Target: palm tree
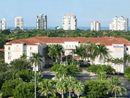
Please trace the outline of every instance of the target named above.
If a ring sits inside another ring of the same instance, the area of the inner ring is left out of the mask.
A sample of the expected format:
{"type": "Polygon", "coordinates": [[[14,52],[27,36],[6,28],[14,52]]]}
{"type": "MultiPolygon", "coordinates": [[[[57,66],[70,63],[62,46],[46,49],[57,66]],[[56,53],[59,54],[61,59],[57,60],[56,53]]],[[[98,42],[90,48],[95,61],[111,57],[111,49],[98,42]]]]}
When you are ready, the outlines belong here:
{"type": "Polygon", "coordinates": [[[97,46],[95,43],[87,43],[86,48],[86,54],[87,58],[91,60],[92,62],[93,64],[93,62],[98,55],[98,50],[97,52],[98,48],[98,44],[97,46]]]}
{"type": "Polygon", "coordinates": [[[97,45],[93,43],[88,43],[80,45],[80,47],[76,47],[75,54],[79,55],[81,58],[82,59],[87,58],[92,60],[93,62],[97,56],[98,57],[99,57],[100,60],[104,60],[109,57],[109,53],[107,48],[103,45],[97,45]]]}
{"type": "Polygon", "coordinates": [[[61,63],[61,58],[63,54],[63,47],[62,46],[57,44],[58,45],[49,45],[48,50],[48,56],[52,58],[53,61],[54,59],[57,63],[59,59],[61,63]]]}
{"type": "Polygon", "coordinates": [[[66,89],[66,84],[65,79],[61,78],[61,79],[57,81],[56,86],[57,92],[60,93],[62,98],[64,98],[64,92],[65,94],[67,87],[66,89]]]}
{"type": "Polygon", "coordinates": [[[126,89],[123,87],[117,85],[113,85],[112,88],[112,93],[114,93],[114,97],[117,98],[117,94],[123,95],[124,92],[126,92],[126,89]]]}
{"type": "Polygon", "coordinates": [[[121,84],[119,80],[120,79],[116,77],[112,77],[111,82],[110,89],[111,93],[113,93],[115,98],[117,98],[117,94],[122,95],[126,92],[126,88],[122,87],[121,84]]]}
{"type": "MultiPolygon", "coordinates": [[[[103,81],[104,78],[105,80],[107,76],[105,71],[101,70],[98,72],[98,79],[99,77],[100,81],[103,81]]],[[[102,67],[102,66],[101,65],[101,67],[102,67]]]]}
{"type": "Polygon", "coordinates": [[[2,92],[0,92],[0,98],[2,98],[2,92]]]}
{"type": "Polygon", "coordinates": [[[37,90],[36,91],[37,88],[37,72],[40,64],[42,60],[41,58],[43,57],[41,55],[37,53],[33,53],[31,58],[30,59],[31,62],[33,66],[35,73],[35,98],[37,97],[37,92],[36,94],[37,90]],[[37,69],[36,70],[36,68],[37,68],[37,69]]]}
{"type": "Polygon", "coordinates": [[[48,98],[49,96],[47,95],[52,94],[54,95],[55,93],[55,89],[53,87],[52,81],[50,80],[46,80],[48,79],[44,80],[43,81],[39,83],[39,86],[40,90],[39,90],[41,94],[47,97],[48,98]]]}
{"type": "Polygon", "coordinates": [[[22,60],[27,60],[27,56],[28,55],[24,54],[19,58],[22,60]]]}
{"type": "Polygon", "coordinates": [[[103,45],[97,45],[96,53],[95,53],[98,58],[99,56],[99,59],[105,61],[105,58],[106,60],[109,56],[109,52],[107,48],[103,45]]]}
{"type": "Polygon", "coordinates": [[[74,88],[74,92],[78,97],[79,98],[80,98],[81,93],[84,91],[84,86],[81,82],[77,81],[74,88]]]}
{"type": "Polygon", "coordinates": [[[124,54],[123,62],[125,66],[130,62],[130,55],[126,54],[124,54]]]}
{"type": "Polygon", "coordinates": [[[66,78],[67,89],[69,93],[69,98],[71,98],[71,92],[73,91],[76,84],[76,82],[75,78],[74,78],[70,76],[71,77],[66,78]]]}
{"type": "Polygon", "coordinates": [[[69,76],[76,76],[77,74],[78,72],[79,74],[79,70],[80,71],[78,67],[74,65],[68,65],[68,66],[60,64],[53,64],[55,65],[51,68],[51,72],[52,71],[56,73],[56,77],[59,78],[63,78],[69,76]]]}
{"type": "Polygon", "coordinates": [[[30,60],[33,65],[33,67],[39,67],[37,68],[41,67],[40,64],[42,61],[42,56],[38,53],[33,53],[31,58],[30,59],[30,60]]]}
{"type": "Polygon", "coordinates": [[[85,59],[86,57],[86,46],[83,44],[82,44],[78,47],[77,45],[76,47],[76,51],[75,49],[74,53],[81,57],[81,59],[85,59]]]}
{"type": "Polygon", "coordinates": [[[58,79],[67,75],[67,67],[65,65],[57,64],[53,64],[55,65],[51,68],[51,72],[52,71],[56,73],[56,78],[58,78],[58,79]]]}

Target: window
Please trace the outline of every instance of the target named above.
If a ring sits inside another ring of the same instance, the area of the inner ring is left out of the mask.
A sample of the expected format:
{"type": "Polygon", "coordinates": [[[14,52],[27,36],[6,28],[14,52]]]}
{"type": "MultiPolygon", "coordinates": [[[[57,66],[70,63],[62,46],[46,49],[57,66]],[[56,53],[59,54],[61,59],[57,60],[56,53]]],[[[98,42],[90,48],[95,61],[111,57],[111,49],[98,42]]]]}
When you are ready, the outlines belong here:
{"type": "Polygon", "coordinates": [[[128,48],[126,46],[126,51],[128,51],[128,48]]]}
{"type": "Polygon", "coordinates": [[[26,54],[26,49],[25,50],[24,48],[23,53],[26,54]]]}
{"type": "Polygon", "coordinates": [[[31,53],[30,51],[30,57],[34,56],[33,55],[32,51],[31,53]]]}
{"type": "Polygon", "coordinates": [[[30,50],[32,50],[32,47],[30,47],[30,50]]]}
{"type": "Polygon", "coordinates": [[[10,61],[11,57],[11,52],[8,52],[8,58],[10,61]]]}
{"type": "Polygon", "coordinates": [[[8,47],[8,50],[10,50],[10,47],[8,47]]]}

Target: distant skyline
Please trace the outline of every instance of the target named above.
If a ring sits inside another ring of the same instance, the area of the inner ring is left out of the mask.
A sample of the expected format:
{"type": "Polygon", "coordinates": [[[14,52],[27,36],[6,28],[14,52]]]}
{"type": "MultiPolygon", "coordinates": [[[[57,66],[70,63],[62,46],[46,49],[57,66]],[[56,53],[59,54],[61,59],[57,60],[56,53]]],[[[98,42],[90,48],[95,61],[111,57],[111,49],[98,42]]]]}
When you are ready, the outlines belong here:
{"type": "Polygon", "coordinates": [[[26,27],[35,27],[36,25],[36,16],[42,13],[47,15],[48,17],[48,27],[62,26],[62,19],[65,13],[73,13],[77,16],[78,22],[78,27],[86,27],[90,26],[90,22],[94,20],[96,20],[100,21],[103,27],[108,27],[108,26],[111,21],[113,17],[118,16],[123,16],[129,18],[130,18],[130,10],[129,3],[130,5],[130,0],[1,0],[0,3],[1,4],[0,9],[0,18],[6,18],[8,25],[8,27],[13,27],[14,25],[14,17],[18,16],[22,16],[24,18],[25,26],[26,27]]]}

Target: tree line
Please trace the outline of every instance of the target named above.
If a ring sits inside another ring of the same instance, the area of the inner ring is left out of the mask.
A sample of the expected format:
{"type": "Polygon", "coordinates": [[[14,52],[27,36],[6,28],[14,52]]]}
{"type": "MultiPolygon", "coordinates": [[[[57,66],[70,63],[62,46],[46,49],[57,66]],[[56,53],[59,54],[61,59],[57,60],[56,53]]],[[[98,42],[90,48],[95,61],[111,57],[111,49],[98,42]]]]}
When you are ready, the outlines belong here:
{"type": "Polygon", "coordinates": [[[111,31],[107,30],[101,31],[96,32],[96,31],[83,30],[77,29],[79,30],[76,30],[72,31],[74,30],[68,31],[70,30],[66,31],[61,29],[62,30],[39,30],[33,29],[35,30],[8,30],[0,31],[0,48],[3,48],[3,45],[7,42],[11,40],[22,38],[26,38],[38,36],[42,36],[55,37],[99,37],[106,36],[111,37],[109,36],[118,37],[122,37],[127,39],[130,40],[130,31],[125,32],[123,31],[111,31]]]}

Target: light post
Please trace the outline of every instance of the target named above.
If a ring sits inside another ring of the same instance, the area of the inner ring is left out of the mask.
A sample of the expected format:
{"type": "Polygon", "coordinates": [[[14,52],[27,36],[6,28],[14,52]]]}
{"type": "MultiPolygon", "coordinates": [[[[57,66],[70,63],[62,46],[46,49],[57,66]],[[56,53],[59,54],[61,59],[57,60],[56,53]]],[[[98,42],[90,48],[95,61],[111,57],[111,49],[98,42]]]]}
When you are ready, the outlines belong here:
{"type": "Polygon", "coordinates": [[[33,68],[34,73],[35,71],[35,75],[34,88],[34,94],[35,94],[34,98],[37,98],[37,76],[38,66],[34,65],[33,68]]]}
{"type": "Polygon", "coordinates": [[[31,59],[31,61],[33,65],[33,71],[35,72],[34,75],[35,78],[34,83],[34,94],[35,94],[34,98],[37,98],[37,71],[39,70],[39,66],[38,66],[41,61],[42,61],[41,58],[42,58],[40,54],[36,53],[33,53],[33,55],[31,59]]]}

